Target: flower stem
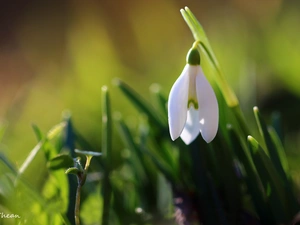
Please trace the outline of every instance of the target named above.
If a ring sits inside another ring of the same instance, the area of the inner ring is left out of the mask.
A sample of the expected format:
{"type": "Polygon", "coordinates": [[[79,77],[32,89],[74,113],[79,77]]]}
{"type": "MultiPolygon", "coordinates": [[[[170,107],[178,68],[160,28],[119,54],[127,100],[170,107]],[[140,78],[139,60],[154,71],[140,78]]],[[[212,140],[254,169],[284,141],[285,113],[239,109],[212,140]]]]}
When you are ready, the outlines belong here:
{"type": "Polygon", "coordinates": [[[78,185],[76,193],[75,211],[75,223],[76,225],[80,225],[80,204],[81,188],[82,186],[80,177],[78,177],[78,185]]]}
{"type": "Polygon", "coordinates": [[[246,137],[250,134],[250,131],[248,127],[244,116],[239,105],[231,108],[234,115],[239,125],[242,132],[243,132],[243,136],[246,137]]]}
{"type": "Polygon", "coordinates": [[[215,71],[215,76],[213,76],[213,77],[215,81],[222,93],[228,106],[231,108],[239,105],[239,102],[234,92],[228,84],[225,78],[215,55],[214,54],[203,28],[194,15],[189,9],[188,7],[184,7],[186,8],[180,10],[181,13],[185,21],[189,27],[193,35],[195,40],[194,45],[198,45],[201,50],[201,54],[202,52],[208,60],[208,61],[211,65],[211,66],[215,71]]]}

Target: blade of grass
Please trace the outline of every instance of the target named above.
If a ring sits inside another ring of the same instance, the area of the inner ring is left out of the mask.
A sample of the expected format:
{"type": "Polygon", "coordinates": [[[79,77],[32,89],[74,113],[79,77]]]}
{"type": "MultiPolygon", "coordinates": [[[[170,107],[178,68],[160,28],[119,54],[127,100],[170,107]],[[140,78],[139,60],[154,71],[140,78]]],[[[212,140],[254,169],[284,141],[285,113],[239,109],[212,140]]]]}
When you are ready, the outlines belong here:
{"type": "Polygon", "coordinates": [[[130,156],[129,161],[136,175],[136,179],[141,183],[145,183],[146,182],[148,178],[147,179],[146,173],[144,169],[144,165],[141,162],[140,153],[132,135],[128,127],[125,123],[121,118],[117,118],[117,121],[118,129],[123,141],[127,147],[130,151],[130,156]]]}
{"type": "Polygon", "coordinates": [[[284,182],[285,190],[286,188],[287,197],[289,200],[290,216],[293,217],[300,209],[299,202],[297,201],[297,197],[294,193],[293,190],[293,186],[291,178],[289,175],[289,171],[288,162],[286,156],[285,151],[283,147],[280,139],[277,132],[271,127],[269,127],[268,130],[269,133],[273,142],[274,142],[276,147],[278,148],[278,152],[280,159],[281,162],[285,172],[287,175],[287,182],[284,182]]]}
{"type": "Polygon", "coordinates": [[[218,172],[220,173],[219,178],[219,182],[221,182],[221,189],[224,189],[224,198],[226,203],[227,209],[227,216],[229,224],[238,224],[240,216],[241,210],[241,194],[239,181],[236,175],[236,171],[234,167],[234,160],[233,151],[228,147],[229,145],[225,142],[225,138],[220,131],[210,146],[210,151],[214,152],[218,162],[218,172]]]}
{"type": "Polygon", "coordinates": [[[264,139],[269,155],[275,167],[281,178],[285,181],[289,180],[288,179],[282,164],[281,161],[278,151],[279,149],[273,141],[268,131],[268,130],[267,126],[260,113],[258,107],[254,107],[253,109],[257,124],[261,135],[264,139]]]}
{"type": "Polygon", "coordinates": [[[256,211],[262,223],[262,224],[269,225],[275,224],[272,213],[271,212],[269,206],[266,201],[263,193],[261,189],[261,181],[254,167],[253,161],[252,161],[251,157],[236,132],[230,124],[227,127],[229,134],[230,139],[232,148],[235,154],[240,162],[244,168],[246,173],[244,178],[247,186],[247,190],[252,198],[253,203],[256,211]]]}
{"type": "Polygon", "coordinates": [[[249,149],[250,149],[253,160],[260,177],[266,193],[267,194],[267,198],[270,204],[270,207],[273,213],[273,215],[276,220],[276,224],[279,224],[288,222],[293,218],[289,218],[289,214],[288,203],[285,191],[283,182],[275,168],[272,162],[265,152],[256,140],[252,136],[248,136],[249,149]]]}
{"type": "MultiPolygon", "coordinates": [[[[64,149],[68,149],[67,150],[73,159],[74,158],[76,157],[74,150],[75,148],[75,137],[72,124],[71,116],[70,112],[66,111],[63,115],[63,119],[66,125],[64,129],[64,133],[63,142],[64,149]]],[[[75,216],[74,211],[76,200],[75,202],[76,197],[77,185],[77,180],[75,176],[71,174],[68,174],[68,180],[69,188],[68,193],[69,191],[68,198],[69,200],[66,215],[71,224],[75,224],[75,216]]]]}
{"type": "Polygon", "coordinates": [[[272,141],[276,147],[279,158],[283,169],[286,175],[288,175],[289,170],[288,165],[288,163],[284,148],[282,144],[281,140],[278,135],[278,134],[273,127],[268,127],[268,132],[272,141]]]}
{"type": "Polygon", "coordinates": [[[174,174],[172,170],[160,160],[151,152],[148,149],[144,148],[143,151],[145,153],[151,158],[153,162],[161,173],[163,174],[170,183],[175,184],[179,182],[178,179],[179,178],[175,175],[174,174]]]}
{"type": "Polygon", "coordinates": [[[32,127],[34,132],[36,136],[38,141],[41,141],[44,137],[44,136],[39,128],[36,124],[32,124],[32,127]]]}
{"type": "Polygon", "coordinates": [[[190,149],[188,150],[191,155],[192,165],[191,171],[193,180],[195,182],[196,190],[198,198],[197,203],[197,209],[199,214],[202,218],[204,224],[210,225],[221,224],[228,224],[226,219],[217,194],[214,185],[211,180],[205,168],[203,160],[204,156],[202,152],[209,149],[205,149],[205,145],[201,144],[200,147],[197,139],[190,144],[190,149]]]}
{"type": "Polygon", "coordinates": [[[271,117],[272,121],[272,125],[277,134],[279,138],[281,143],[285,143],[284,142],[283,125],[281,115],[280,113],[275,111],[275,112],[272,113],[271,117]]]}
{"type": "Polygon", "coordinates": [[[47,167],[51,170],[66,169],[70,167],[74,166],[74,161],[72,157],[70,155],[66,154],[60,154],[58,155],[47,162],[47,167]]]}
{"type": "Polygon", "coordinates": [[[40,141],[31,151],[28,156],[23,163],[20,168],[18,172],[20,175],[24,173],[34,159],[35,157],[42,148],[44,146],[45,142],[46,141],[40,141]]]}
{"type": "Polygon", "coordinates": [[[15,174],[17,173],[17,169],[15,167],[7,158],[4,154],[0,152],[0,161],[2,161],[4,165],[8,167],[12,173],[13,172],[15,174]]]}
{"type": "Polygon", "coordinates": [[[63,113],[63,120],[65,121],[66,125],[64,131],[64,148],[66,148],[69,152],[72,158],[75,158],[76,156],[75,151],[74,153],[75,147],[75,134],[73,128],[73,126],[71,118],[71,113],[67,111],[63,113]]]}
{"type": "Polygon", "coordinates": [[[102,192],[103,196],[103,206],[102,221],[102,225],[108,225],[109,223],[109,216],[111,199],[112,193],[112,189],[110,179],[110,175],[112,168],[112,123],[111,110],[111,106],[108,88],[106,86],[102,87],[102,150],[104,165],[104,172],[103,185],[102,183],[103,188],[102,192]]]}
{"type": "Polygon", "coordinates": [[[49,131],[44,139],[40,141],[39,142],[31,151],[28,156],[25,160],[21,166],[19,170],[19,175],[23,174],[34,159],[38,153],[43,147],[47,141],[49,141],[55,137],[62,131],[65,126],[65,123],[63,122],[52,127],[49,131]]]}
{"type": "Polygon", "coordinates": [[[184,7],[186,8],[180,10],[181,13],[183,17],[190,29],[193,35],[195,40],[200,42],[200,48],[202,48],[203,52],[206,52],[208,57],[213,65],[214,68],[217,72],[217,76],[214,77],[216,82],[221,90],[227,103],[229,107],[234,107],[239,105],[238,99],[237,98],[235,94],[226,81],[221,70],[221,68],[214,54],[203,28],[194,15],[188,7],[184,7]]]}
{"type": "Polygon", "coordinates": [[[117,79],[116,81],[115,79],[115,83],[126,96],[141,112],[146,114],[149,118],[149,120],[155,124],[161,130],[165,130],[166,128],[166,124],[167,122],[162,119],[163,117],[158,115],[160,114],[154,110],[152,106],[137,93],[121,80],[117,79]]]}
{"type": "Polygon", "coordinates": [[[152,84],[150,88],[150,90],[154,97],[155,102],[160,112],[163,117],[164,121],[167,121],[167,100],[164,95],[163,95],[161,91],[161,87],[157,84],[152,84]]]}

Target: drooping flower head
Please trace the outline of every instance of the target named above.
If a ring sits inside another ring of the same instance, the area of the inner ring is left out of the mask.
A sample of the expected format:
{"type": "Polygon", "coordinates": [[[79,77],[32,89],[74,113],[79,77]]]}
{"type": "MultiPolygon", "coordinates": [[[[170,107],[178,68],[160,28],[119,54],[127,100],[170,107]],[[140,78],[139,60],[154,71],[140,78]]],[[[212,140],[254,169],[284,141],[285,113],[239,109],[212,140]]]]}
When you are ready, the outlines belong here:
{"type": "Polygon", "coordinates": [[[170,134],[173,141],[179,137],[188,145],[201,133],[204,140],[208,143],[212,141],[216,135],[218,128],[219,112],[217,99],[213,89],[204,74],[200,65],[200,54],[197,48],[197,41],[187,54],[187,63],[182,72],[172,87],[169,95],[168,106],[168,118],[170,134]]]}

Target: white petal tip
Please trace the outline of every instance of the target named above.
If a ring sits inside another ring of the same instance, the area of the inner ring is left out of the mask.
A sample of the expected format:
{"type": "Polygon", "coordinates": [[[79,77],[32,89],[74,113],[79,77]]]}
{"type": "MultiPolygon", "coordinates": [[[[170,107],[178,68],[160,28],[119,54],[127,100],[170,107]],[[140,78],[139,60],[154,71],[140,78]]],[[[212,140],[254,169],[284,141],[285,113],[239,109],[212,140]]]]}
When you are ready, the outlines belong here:
{"type": "Polygon", "coordinates": [[[171,140],[174,141],[178,138],[175,138],[171,136],[171,140]]]}
{"type": "Polygon", "coordinates": [[[199,133],[199,130],[196,134],[195,132],[192,136],[190,133],[184,132],[180,135],[181,138],[183,142],[187,145],[191,144],[197,137],[199,133]]]}
{"type": "Polygon", "coordinates": [[[210,143],[214,138],[204,138],[203,136],[203,140],[204,139],[206,143],[210,143]]]}
{"type": "Polygon", "coordinates": [[[180,136],[181,131],[177,129],[176,130],[176,126],[175,129],[173,126],[169,126],[169,130],[170,136],[173,142],[174,141],[180,136]]]}
{"type": "Polygon", "coordinates": [[[191,144],[194,140],[184,141],[186,140],[182,139],[185,144],[187,145],[191,144]]]}
{"type": "Polygon", "coordinates": [[[170,128],[170,136],[172,141],[174,141],[178,138],[180,134],[179,135],[175,134],[179,132],[176,132],[173,131],[173,133],[170,128]]]}
{"type": "Polygon", "coordinates": [[[199,134],[200,130],[199,121],[199,114],[198,110],[195,110],[194,107],[191,107],[188,111],[187,120],[184,128],[180,136],[186,145],[188,145],[194,141],[199,134]]]}
{"type": "Polygon", "coordinates": [[[187,145],[188,145],[194,140],[189,139],[191,138],[186,138],[186,137],[182,135],[180,136],[183,142],[187,145]]]}
{"type": "Polygon", "coordinates": [[[208,143],[209,143],[216,137],[217,131],[209,134],[205,133],[201,133],[203,139],[208,143]]]}

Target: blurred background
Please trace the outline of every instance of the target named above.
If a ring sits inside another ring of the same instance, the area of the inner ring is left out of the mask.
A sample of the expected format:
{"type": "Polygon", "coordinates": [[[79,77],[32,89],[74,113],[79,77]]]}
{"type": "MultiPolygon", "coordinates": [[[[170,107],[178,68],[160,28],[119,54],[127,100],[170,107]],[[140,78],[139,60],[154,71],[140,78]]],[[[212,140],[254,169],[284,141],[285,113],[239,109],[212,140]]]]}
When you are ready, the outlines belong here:
{"type": "Polygon", "coordinates": [[[13,0],[0,2],[0,123],[8,125],[0,148],[16,165],[20,165],[37,142],[31,128],[32,123],[37,124],[44,132],[61,120],[63,111],[70,109],[75,126],[96,149],[100,152],[101,134],[101,87],[106,84],[110,89],[113,111],[122,111],[125,118],[131,121],[133,126],[137,122],[134,116],[136,112],[119,90],[112,85],[112,80],[118,76],[145,97],[149,98],[149,87],[154,83],[159,83],[166,95],[185,65],[186,54],[193,42],[193,38],[179,11],[183,6],[188,6],[197,17],[206,31],[218,59],[230,84],[236,92],[246,115],[254,119],[252,112],[253,106],[258,105],[263,113],[268,117],[275,109],[283,114],[289,157],[293,158],[299,145],[299,125],[300,103],[299,99],[300,67],[300,1],[290,0],[215,0],[211,1],[197,0],[162,0],[142,1],[132,0],[124,1],[70,0],[62,1],[58,0],[44,1],[32,0],[22,1],[13,0]]]}

